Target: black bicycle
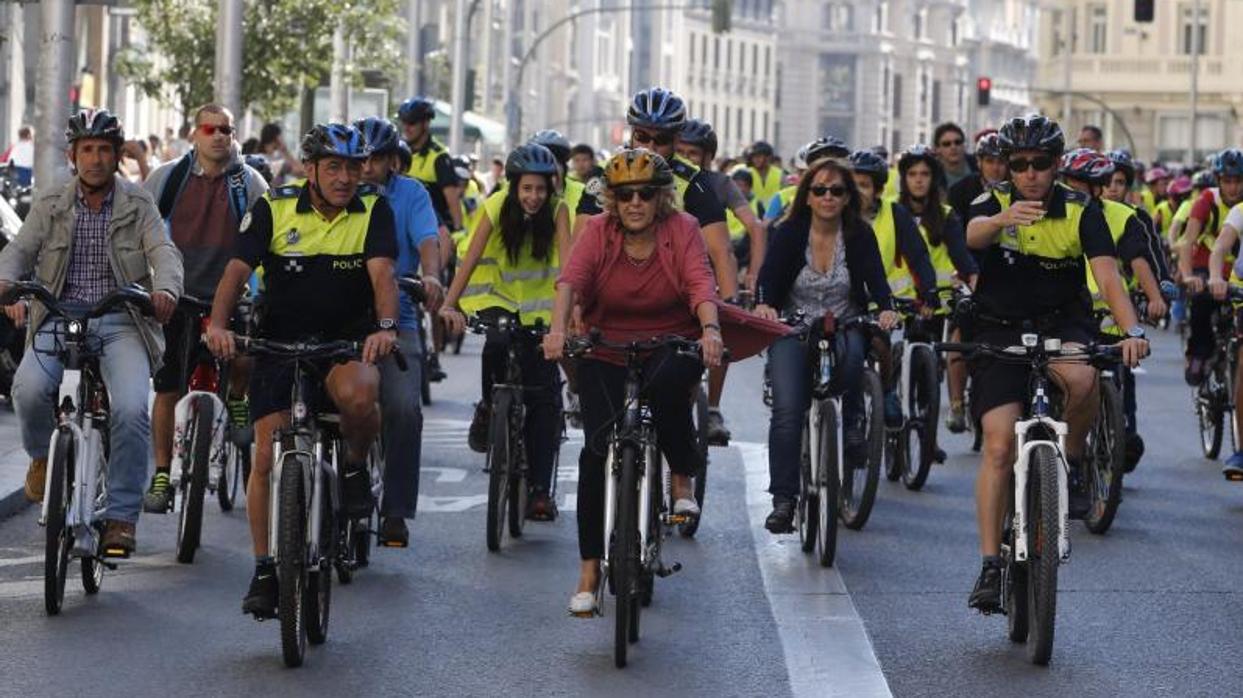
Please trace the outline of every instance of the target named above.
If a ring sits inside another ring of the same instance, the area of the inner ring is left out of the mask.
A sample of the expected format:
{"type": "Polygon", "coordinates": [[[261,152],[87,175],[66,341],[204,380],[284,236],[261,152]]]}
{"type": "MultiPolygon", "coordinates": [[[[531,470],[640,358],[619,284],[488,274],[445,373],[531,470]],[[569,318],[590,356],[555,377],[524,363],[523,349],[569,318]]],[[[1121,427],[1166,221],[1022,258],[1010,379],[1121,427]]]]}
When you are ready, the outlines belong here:
{"type": "Polygon", "coordinates": [[[1205,457],[1214,460],[1219,457],[1226,425],[1226,419],[1230,420],[1231,447],[1237,450],[1240,444],[1240,435],[1236,433],[1234,416],[1233,381],[1238,369],[1237,360],[1239,342],[1235,325],[1232,302],[1243,301],[1243,289],[1231,285],[1227,301],[1215,304],[1212,317],[1214,336],[1214,352],[1207,362],[1203,380],[1193,388],[1193,403],[1196,412],[1202,450],[1205,457]]]}

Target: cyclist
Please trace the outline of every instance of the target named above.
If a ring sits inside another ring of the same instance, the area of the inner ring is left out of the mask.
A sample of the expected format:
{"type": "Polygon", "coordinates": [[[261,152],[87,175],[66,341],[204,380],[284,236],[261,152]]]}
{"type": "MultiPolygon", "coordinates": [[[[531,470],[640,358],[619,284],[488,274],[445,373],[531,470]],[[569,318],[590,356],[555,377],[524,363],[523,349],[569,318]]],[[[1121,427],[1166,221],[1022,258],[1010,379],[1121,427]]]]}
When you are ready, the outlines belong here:
{"type": "MultiPolygon", "coordinates": [[[[1226,301],[1229,286],[1243,287],[1243,263],[1238,258],[1234,261],[1228,283],[1223,277],[1222,268],[1238,243],[1243,232],[1243,202],[1231,208],[1216,240],[1210,257],[1208,287],[1216,301],[1226,301]]],[[[1236,450],[1226,461],[1223,468],[1223,474],[1228,480],[1235,481],[1243,480],[1243,445],[1236,444],[1236,450]]],[[[1233,405],[1243,405],[1243,383],[1237,373],[1230,378],[1233,382],[1233,405]]],[[[1243,307],[1235,302],[1236,332],[1243,331],[1243,307]]],[[[1236,433],[1243,433],[1238,427],[1243,421],[1243,409],[1236,408],[1233,412],[1236,433]]],[[[1243,345],[1240,345],[1235,365],[1239,366],[1239,358],[1243,358],[1243,345]]]]}
{"type": "MultiPolygon", "coordinates": [[[[938,309],[932,322],[923,324],[928,335],[915,338],[927,341],[942,341],[943,325],[948,318],[948,303],[955,285],[955,274],[961,283],[973,288],[978,272],[976,261],[967,249],[962,225],[956,213],[944,202],[943,177],[939,160],[933,150],[923,145],[916,145],[905,151],[898,160],[900,191],[898,202],[912,214],[927,247],[936,279],[936,287],[945,305],[938,309]]],[[[950,404],[947,426],[952,433],[960,433],[966,429],[964,402],[966,368],[958,354],[948,355],[947,387],[950,404]]],[[[914,297],[914,286],[908,283],[904,291],[897,295],[908,298],[914,297]]],[[[938,461],[945,457],[938,452],[938,461]]]]}
{"type": "MultiPolygon", "coordinates": [[[[706,246],[694,217],[676,211],[676,171],[658,154],[642,148],[621,150],[604,165],[608,188],[602,194],[604,214],[592,218],[580,235],[557,282],[551,329],[544,339],[544,355],[552,361],[561,358],[572,305],[582,305],[584,326],[599,330],[606,341],[619,342],[671,335],[701,339],[702,361],[668,349],[646,358],[643,389],[650,406],[661,450],[672,471],[671,483],[675,515],[698,516],[690,477],[703,465],[692,429],[690,391],[700,380],[704,367],[720,364],[723,348],[714,280],[704,261],[706,246]]],[[[572,614],[590,614],[595,608],[603,547],[605,464],[609,427],[621,403],[626,371],[618,355],[600,349],[578,362],[585,442],[579,459],[578,528],[581,561],[579,583],[568,607],[572,614]]]]}
{"type": "MultiPolygon", "coordinates": [[[[150,194],[117,174],[124,134],[120,121],[107,110],[86,109],[70,117],[65,135],[76,177],[65,185],[44,187],[34,201],[17,237],[0,251],[0,292],[17,280],[30,277],[48,287],[63,304],[83,308],[93,306],[118,287],[138,283],[151,291],[156,318],[162,324],[170,319],[182,290],[183,272],[180,254],[169,238],[150,194]]],[[[105,526],[101,543],[103,551],[121,550],[126,558],[135,548],[135,528],[141,506],[150,445],[148,383],[152,370],[161,368],[164,337],[157,322],[129,310],[111,313],[91,322],[104,347],[99,366],[109,390],[110,438],[105,526]]],[[[54,352],[58,324],[41,304],[6,306],[5,312],[17,327],[25,323],[29,311],[26,349],[13,381],[13,400],[21,427],[22,444],[31,459],[24,492],[32,503],[43,500],[47,461],[57,395],[63,369],[54,352]]]]}
{"type": "MultiPolygon", "coordinates": [[[[837,158],[820,158],[804,174],[789,210],[774,232],[774,246],[761,271],[756,315],[775,321],[780,313],[793,314],[803,310],[808,323],[817,321],[829,311],[842,321],[860,315],[873,303],[880,309],[881,329],[893,328],[897,321],[876,238],[861,215],[862,200],[849,169],[837,158]]],[[[769,436],[770,491],[773,507],[764,524],[774,534],[790,533],[799,493],[799,452],[803,418],[810,400],[806,325],[799,332],[777,340],[769,349],[773,402],[769,436]]],[[[867,344],[864,331],[858,328],[837,334],[835,349],[839,362],[834,374],[842,382],[837,387],[844,393],[843,422],[845,452],[850,463],[860,461],[865,444],[863,398],[860,389],[867,344]]]]}
{"type": "MultiPolygon", "coordinates": [[[[393,359],[379,363],[381,382],[380,397],[385,464],[384,479],[384,499],[381,503],[379,542],[400,547],[408,546],[409,534],[405,521],[416,516],[419,487],[423,417],[421,410],[420,391],[423,348],[419,332],[419,310],[409,296],[403,293],[399,295],[398,349],[406,358],[407,370],[401,371],[393,359]]],[[[396,272],[399,277],[421,275],[426,298],[425,305],[428,312],[437,312],[443,293],[440,278],[440,257],[437,223],[430,195],[421,183],[402,174],[398,154],[400,138],[395,126],[385,118],[370,117],[354,122],[371,154],[362,164],[361,182],[376,188],[387,200],[392,211],[397,247],[396,272]]]]}
{"type": "MultiPolygon", "coordinates": [[[[840,158],[847,158],[851,153],[845,142],[838,138],[830,136],[826,138],[818,138],[804,145],[797,153],[795,160],[801,164],[804,171],[817,161],[825,157],[840,158]]],[[[764,219],[767,222],[776,220],[782,217],[797,191],[797,184],[791,184],[781,189],[776,196],[772,197],[768,202],[764,219]]]]}
{"type": "Polygon", "coordinates": [[[968,222],[968,218],[972,202],[982,194],[1007,178],[1006,161],[1001,153],[996,130],[991,130],[976,141],[975,155],[979,170],[978,176],[968,177],[962,179],[948,190],[948,201],[964,225],[968,222]]]}
{"type": "MultiPolygon", "coordinates": [[[[1114,247],[1101,207],[1085,195],[1054,182],[1056,164],[1064,149],[1065,137],[1058,123],[1039,115],[1011,118],[999,131],[1002,153],[1008,158],[1009,180],[981,195],[973,206],[967,232],[968,245],[979,252],[980,272],[974,296],[980,311],[973,323],[974,339],[991,344],[1016,345],[1025,325],[1068,342],[1089,343],[1092,339],[1085,268],[1090,266],[1105,299],[1125,338],[1120,342],[1125,364],[1135,366],[1148,345],[1118,274],[1114,247]]],[[[983,430],[983,444],[976,496],[982,567],[968,604],[987,613],[1000,609],[1001,583],[1000,541],[1014,455],[1015,425],[1023,412],[1028,376],[1024,367],[982,359],[971,366],[973,384],[972,411],[983,430]]],[[[1066,455],[1073,462],[1081,456],[1098,401],[1094,397],[1097,371],[1087,365],[1063,363],[1052,367],[1065,396],[1065,418],[1070,426],[1066,455]]],[[[1076,486],[1072,491],[1072,515],[1082,517],[1088,506],[1086,494],[1076,486]]]]}
{"type": "Polygon", "coordinates": [[[407,172],[409,176],[422,182],[431,195],[441,224],[452,233],[461,229],[460,192],[454,187],[458,182],[447,148],[432,136],[430,125],[435,115],[434,101],[421,95],[406,100],[398,108],[398,118],[402,125],[403,135],[412,153],[412,162],[407,172]]]}
{"type": "MultiPolygon", "coordinates": [[[[371,153],[357,130],[345,124],[314,126],[303,138],[301,148],[307,179],[304,185],[277,187],[257,201],[240,227],[237,248],[217,288],[206,338],[210,350],[221,358],[232,358],[236,351],[233,334],[227,328],[241,290],[257,265],[264,266],[266,308],[258,331],[269,339],[285,341],[365,339],[361,360],[321,366],[324,391],[340,413],[340,426],[346,445],[342,470],[343,510],[362,516],[372,507],[369,477],[365,464],[369,449],[380,431],[380,374],[376,364],[393,350],[397,340],[399,304],[393,266],[398,255],[393,213],[386,199],[370,187],[360,187],[362,164],[371,153]]],[[[247,509],[256,563],[255,572],[242,605],[243,612],[261,619],[275,617],[278,591],[273,559],[269,553],[269,480],[273,461],[272,432],[288,425],[293,367],[287,362],[258,357],[254,362],[249,393],[251,413],[255,427],[255,457],[247,491],[247,509]]]]}
{"type": "Polygon", "coordinates": [[[1189,300],[1190,312],[1185,381],[1194,387],[1202,381],[1205,364],[1214,351],[1214,336],[1211,322],[1215,301],[1209,296],[1203,295],[1208,262],[1213,243],[1231,208],[1243,200],[1243,151],[1236,148],[1227,148],[1218,153],[1213,160],[1212,171],[1218,182],[1217,186],[1205,189],[1193,203],[1181,236],[1179,266],[1183,282],[1193,297],[1189,300]]]}
{"type": "MultiPolygon", "coordinates": [[[[197,109],[193,117],[192,150],[179,159],[162,164],[151,172],[144,185],[157,203],[172,240],[183,256],[184,293],[201,300],[210,300],[232,253],[240,223],[249,207],[269,189],[261,174],[243,163],[236,150],[232,112],[217,104],[207,104],[197,109]]],[[[173,502],[170,474],[175,424],[174,407],[186,390],[194,356],[186,347],[197,347],[201,329],[198,318],[176,312],[164,329],[165,345],[162,366],[153,379],[155,397],[152,407],[152,435],[155,471],[143,503],[144,512],[162,514],[171,510],[173,502]]],[[[244,398],[247,378],[244,362],[234,362],[226,407],[232,422],[239,426],[249,425],[249,410],[244,398]]]]}
{"type": "MultiPolygon", "coordinates": [[[[784,173],[780,166],[774,162],[775,153],[772,145],[765,141],[757,141],[748,149],[745,168],[753,177],[753,188],[757,196],[764,201],[771,200],[783,186],[782,181],[784,173]]],[[[708,163],[699,162],[695,163],[703,170],[709,169],[708,163]]],[[[709,158],[715,157],[715,147],[713,151],[709,158]]]]}
{"type": "Polygon", "coordinates": [[[1146,183],[1154,198],[1154,205],[1152,216],[1157,233],[1163,236],[1167,230],[1173,213],[1171,201],[1168,192],[1168,187],[1174,177],[1164,168],[1159,166],[1155,166],[1146,171],[1144,178],[1146,183]]]}
{"type": "Polygon", "coordinates": [[[944,175],[944,186],[947,191],[961,180],[974,176],[976,169],[975,164],[968,155],[966,149],[966,137],[963,131],[956,123],[947,122],[935,126],[933,140],[938,157],[941,162],[944,175]]]}
{"type": "Polygon", "coordinates": [[[603,175],[603,169],[597,164],[595,149],[585,143],[579,143],[572,147],[567,177],[585,185],[603,175]]]}
{"type": "MultiPolygon", "coordinates": [[[[488,197],[484,206],[486,214],[472,236],[470,246],[449,289],[441,315],[451,331],[464,331],[466,322],[462,310],[493,319],[514,315],[522,325],[550,324],[556,276],[569,245],[568,209],[556,192],[554,181],[560,169],[551,150],[532,142],[511,151],[506,162],[507,186],[488,197]]],[[[530,493],[526,517],[547,522],[556,519],[557,508],[550,496],[554,461],[559,445],[560,389],[556,363],[544,359],[533,346],[523,346],[520,352],[527,420],[524,426],[530,475],[530,493]]],[[[470,448],[478,452],[488,451],[492,385],[505,380],[509,347],[501,336],[489,335],[483,348],[481,400],[477,403],[468,438],[470,448]]]]}
{"type": "Polygon", "coordinates": [[[1140,224],[1139,237],[1142,242],[1142,264],[1148,268],[1146,273],[1136,273],[1136,282],[1147,297],[1147,307],[1148,319],[1155,322],[1164,316],[1168,305],[1158,285],[1172,281],[1161,236],[1157,230],[1154,221],[1145,208],[1128,202],[1128,197],[1138,174],[1137,165],[1127,150],[1121,149],[1104,153],[1114,167],[1107,186],[1102,189],[1098,198],[1102,201],[1104,211],[1113,231],[1115,219],[1129,222],[1130,218],[1123,209],[1118,209],[1115,204],[1125,206],[1140,224]]]}
{"type": "Polygon", "coordinates": [[[587,185],[568,176],[568,164],[572,155],[572,149],[567,138],[556,130],[546,129],[535,132],[528,141],[545,147],[553,154],[558,170],[554,178],[555,189],[553,193],[565,203],[569,216],[569,222],[572,230],[575,224],[577,213],[580,208],[592,215],[601,212],[593,196],[584,196],[587,185]]]}

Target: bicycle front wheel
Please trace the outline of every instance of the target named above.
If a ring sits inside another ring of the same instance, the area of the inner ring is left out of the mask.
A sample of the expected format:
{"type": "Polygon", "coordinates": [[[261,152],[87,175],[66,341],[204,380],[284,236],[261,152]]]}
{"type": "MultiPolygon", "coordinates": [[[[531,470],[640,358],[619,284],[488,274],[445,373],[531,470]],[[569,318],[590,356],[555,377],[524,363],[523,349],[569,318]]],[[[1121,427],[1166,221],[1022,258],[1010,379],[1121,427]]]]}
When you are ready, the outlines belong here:
{"type": "Polygon", "coordinates": [[[1027,593],[1029,626],[1028,657],[1034,664],[1047,665],[1051,657],[1055,627],[1057,586],[1058,582],[1060,525],[1058,471],[1060,467],[1059,457],[1052,445],[1041,445],[1032,449],[1026,496],[1028,524],[1028,558],[1027,593]]]}
{"type": "Polygon", "coordinates": [[[804,421],[800,459],[800,494],[796,509],[796,522],[802,552],[809,553],[815,550],[819,511],[816,489],[812,476],[809,430],[806,419],[804,421]]]}
{"type": "Polygon", "coordinates": [[[277,492],[280,517],[278,530],[279,558],[277,567],[279,595],[278,608],[283,656],[286,666],[297,667],[302,665],[308,638],[304,602],[307,585],[306,538],[307,507],[303,468],[308,466],[299,458],[288,458],[283,466],[277,492]]]}
{"type": "Polygon", "coordinates": [[[508,420],[513,396],[504,391],[495,391],[492,400],[492,417],[490,425],[490,440],[487,458],[489,481],[486,520],[486,542],[488,550],[494,552],[500,549],[506,523],[506,508],[510,492],[509,474],[512,456],[508,420]]]}
{"type": "Polygon", "coordinates": [[[1211,375],[1205,378],[1204,384],[1196,388],[1195,402],[1202,452],[1206,459],[1214,460],[1218,458],[1223,438],[1224,420],[1224,411],[1220,403],[1216,392],[1210,384],[1213,380],[1211,375]]]}
{"type": "Polygon", "coordinates": [[[210,397],[201,394],[193,403],[188,434],[189,472],[183,473],[180,487],[182,498],[178,529],[176,559],[181,563],[192,563],[200,542],[205,493],[212,442],[213,405],[210,397]]]}
{"type": "Polygon", "coordinates": [[[614,655],[615,665],[619,668],[626,667],[628,647],[631,641],[631,628],[638,605],[637,590],[639,559],[638,522],[638,453],[636,447],[630,444],[621,446],[621,467],[617,493],[617,509],[613,540],[614,544],[609,567],[615,594],[615,612],[614,655]]]}
{"type": "Polygon", "coordinates": [[[55,438],[55,454],[48,467],[46,479],[48,509],[45,529],[46,539],[44,570],[44,590],[45,610],[48,615],[57,615],[62,608],[70,551],[73,546],[73,533],[66,525],[66,517],[71,498],[70,485],[73,481],[73,465],[76,454],[76,442],[69,430],[61,428],[57,432],[55,438]]]}
{"type": "Polygon", "coordinates": [[[939,399],[936,357],[927,346],[915,346],[911,352],[911,363],[910,372],[911,380],[909,402],[910,417],[907,426],[903,461],[904,467],[901,474],[904,485],[911,490],[921,490],[927,479],[935,453],[939,399]]]}
{"type": "MultiPolygon", "coordinates": [[[[327,639],[331,605],[332,573],[338,550],[337,542],[341,534],[330,497],[326,491],[321,500],[320,514],[319,559],[315,570],[309,571],[307,579],[306,601],[304,605],[308,640],[313,644],[322,644],[327,639]]],[[[324,479],[322,486],[329,486],[328,478],[324,479]]]]}
{"type": "Polygon", "coordinates": [[[1089,531],[1097,535],[1106,533],[1110,527],[1120,505],[1123,480],[1126,465],[1124,444],[1125,434],[1122,399],[1118,386],[1111,380],[1103,379],[1100,383],[1100,406],[1096,420],[1088,434],[1087,446],[1083,463],[1085,481],[1089,489],[1092,504],[1083,522],[1089,531]]]}
{"type": "Polygon", "coordinates": [[[838,436],[838,415],[835,403],[831,400],[824,400],[820,409],[819,434],[819,447],[817,468],[819,479],[817,486],[817,496],[818,500],[816,546],[820,566],[828,567],[833,565],[836,553],[839,489],[838,436]]]}

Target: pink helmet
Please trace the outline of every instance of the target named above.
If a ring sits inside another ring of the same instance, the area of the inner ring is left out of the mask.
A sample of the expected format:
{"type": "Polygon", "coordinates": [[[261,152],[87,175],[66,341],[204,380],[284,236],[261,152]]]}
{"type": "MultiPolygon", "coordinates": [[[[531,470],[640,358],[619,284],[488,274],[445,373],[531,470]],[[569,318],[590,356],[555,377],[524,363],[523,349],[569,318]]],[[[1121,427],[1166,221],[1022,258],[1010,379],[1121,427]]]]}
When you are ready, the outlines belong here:
{"type": "Polygon", "coordinates": [[[1145,183],[1150,184],[1163,179],[1170,179],[1171,175],[1167,170],[1159,166],[1155,166],[1146,172],[1144,179],[1145,179],[1145,183]]]}
{"type": "Polygon", "coordinates": [[[1168,194],[1172,196],[1181,196],[1189,193],[1192,188],[1192,183],[1191,178],[1185,175],[1181,175],[1173,180],[1169,185],[1167,189],[1168,194]]]}

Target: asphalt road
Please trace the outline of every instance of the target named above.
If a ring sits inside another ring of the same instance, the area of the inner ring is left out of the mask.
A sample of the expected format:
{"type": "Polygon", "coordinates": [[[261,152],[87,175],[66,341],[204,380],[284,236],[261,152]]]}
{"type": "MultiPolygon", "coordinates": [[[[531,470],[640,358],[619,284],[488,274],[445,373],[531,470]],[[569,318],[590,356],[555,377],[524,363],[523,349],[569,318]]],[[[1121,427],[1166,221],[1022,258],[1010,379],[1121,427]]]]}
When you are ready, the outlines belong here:
{"type": "Polygon", "coordinates": [[[243,514],[208,507],[204,544],[193,566],[174,562],[175,519],[145,515],[139,527],[139,554],[105,577],[103,592],[88,599],[71,579],[62,615],[48,619],[42,605],[42,532],[31,509],[0,523],[0,695],[181,693],[187,695],[289,694],[466,695],[780,695],[855,694],[858,667],[874,661],[864,635],[854,644],[829,623],[860,618],[893,695],[1232,695],[1240,691],[1240,595],[1243,492],[1221,479],[1218,465],[1202,459],[1174,339],[1162,337],[1141,381],[1141,426],[1149,452],[1127,484],[1121,511],[1109,535],[1098,537],[1075,525],[1072,558],[1061,574],[1056,645],[1051,667],[1033,667],[1004,634],[1004,617],[979,617],[965,606],[978,566],[972,496],[975,462],[965,438],[943,436],[950,458],[918,493],[886,481],[866,530],[841,532],[836,571],[814,568],[795,552],[792,537],[774,538],[761,529],[767,414],[759,400],[761,364],[755,359],[731,370],[725,405],[736,446],[714,450],[708,507],[698,540],[670,542],[665,558],[682,562],[685,570],[657,583],[656,601],[643,618],[643,636],[626,671],[612,668],[611,616],[583,622],[563,611],[576,579],[577,549],[572,508],[578,444],[574,439],[562,451],[559,522],[528,525],[526,537],[491,555],[484,548],[482,458],[464,448],[470,404],[477,396],[477,344],[445,360],[451,379],[435,387],[435,403],[427,412],[423,498],[408,551],[378,550],[350,587],[335,587],[328,644],[310,649],[303,669],[285,670],[280,659],[277,623],[255,623],[239,611],[252,566],[243,514]]]}

